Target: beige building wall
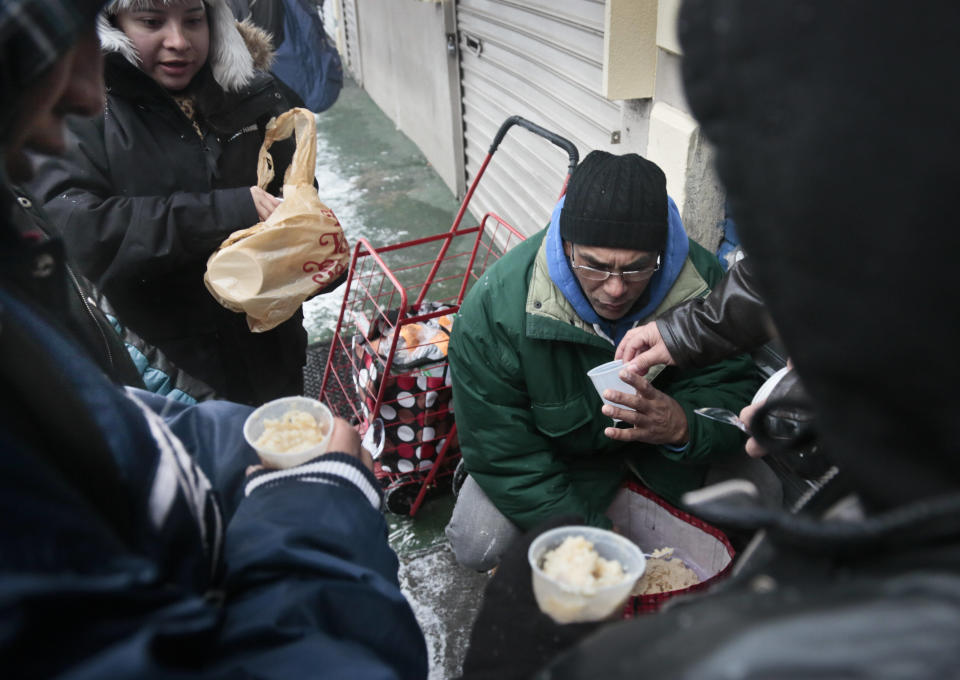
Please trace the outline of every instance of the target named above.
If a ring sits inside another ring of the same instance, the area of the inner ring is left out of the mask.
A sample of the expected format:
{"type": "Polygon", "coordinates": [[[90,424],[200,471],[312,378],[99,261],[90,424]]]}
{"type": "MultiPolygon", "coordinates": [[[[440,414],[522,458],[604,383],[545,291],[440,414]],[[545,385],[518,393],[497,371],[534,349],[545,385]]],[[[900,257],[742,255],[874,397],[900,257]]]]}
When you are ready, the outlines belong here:
{"type": "Polygon", "coordinates": [[[607,0],[603,92],[607,98],[623,100],[623,152],[637,152],[657,163],[666,173],[669,194],[677,204],[689,234],[706,248],[715,252],[723,235],[719,227],[724,217],[724,194],[713,170],[713,154],[690,113],[683,92],[680,70],[681,52],[676,30],[676,21],[680,0],[607,0]]]}
{"type": "Polygon", "coordinates": [[[602,93],[607,99],[618,100],[652,97],[654,93],[656,69],[658,0],[607,0],[605,10],[604,37],[604,53],[602,93]]]}
{"type": "Polygon", "coordinates": [[[357,16],[357,37],[362,68],[362,86],[378,106],[420,149],[452,192],[457,193],[463,183],[459,176],[457,154],[462,147],[455,143],[459,118],[451,104],[459,95],[457,88],[455,58],[448,48],[449,0],[442,2],[418,0],[340,0],[354,3],[357,16]]]}

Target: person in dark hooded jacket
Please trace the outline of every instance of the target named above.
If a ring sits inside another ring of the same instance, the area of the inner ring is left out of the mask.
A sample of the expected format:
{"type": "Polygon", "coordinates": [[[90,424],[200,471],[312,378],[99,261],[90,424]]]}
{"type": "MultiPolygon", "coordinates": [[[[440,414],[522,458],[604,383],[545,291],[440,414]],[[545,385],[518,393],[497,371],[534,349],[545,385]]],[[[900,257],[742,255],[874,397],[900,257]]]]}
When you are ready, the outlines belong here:
{"type": "Polygon", "coordinates": [[[135,0],[113,0],[98,19],[98,30],[105,55],[106,109],[101,117],[70,121],[71,141],[66,157],[42,159],[30,189],[39,195],[78,267],[107,297],[121,323],[163,353],[177,366],[208,385],[221,398],[256,405],[277,397],[302,394],[306,339],[301,312],[267,333],[250,333],[244,316],[221,307],[202,282],[207,260],[229,234],[266,219],[277,205],[282,175],[292,155],[292,140],[275,144],[276,178],[266,192],[257,187],[257,157],[269,119],[301,103],[253,60],[252,54],[269,55],[269,39],[257,28],[235,22],[224,0],[154,3],[135,0]]]}
{"type": "Polygon", "coordinates": [[[94,359],[100,348],[80,337],[70,319],[74,293],[61,239],[39,239],[21,228],[24,206],[10,184],[30,178],[26,151],[63,152],[65,115],[97,115],[103,104],[102,61],[93,22],[100,0],[4,0],[0,5],[0,159],[0,434],[0,664],[5,678],[305,678],[424,678],[427,672],[426,648],[419,627],[398,586],[398,559],[389,546],[378,486],[357,434],[344,420],[335,420],[329,453],[288,470],[248,469],[258,458],[243,439],[242,426],[252,408],[216,399],[191,407],[143,390],[118,387],[94,359]]]}
{"type": "Polygon", "coordinates": [[[625,678],[860,678],[928,680],[957,677],[960,660],[960,427],[960,365],[955,356],[960,334],[954,291],[960,239],[952,206],[960,173],[960,94],[952,87],[960,57],[960,5],[944,0],[909,7],[890,2],[685,0],[678,17],[685,90],[692,111],[717,152],[717,169],[738,220],[739,233],[774,323],[814,404],[823,455],[835,466],[824,485],[793,513],[758,508],[738,499],[687,498],[708,521],[759,531],[756,543],[739,557],[732,578],[706,594],[671,600],[659,614],[611,624],[599,624],[550,639],[551,623],[531,604],[529,567],[517,560],[512,574],[499,570],[495,578],[514,583],[512,607],[482,611],[464,667],[464,677],[625,678]],[[542,645],[535,649],[517,621],[537,629],[542,645]]]}

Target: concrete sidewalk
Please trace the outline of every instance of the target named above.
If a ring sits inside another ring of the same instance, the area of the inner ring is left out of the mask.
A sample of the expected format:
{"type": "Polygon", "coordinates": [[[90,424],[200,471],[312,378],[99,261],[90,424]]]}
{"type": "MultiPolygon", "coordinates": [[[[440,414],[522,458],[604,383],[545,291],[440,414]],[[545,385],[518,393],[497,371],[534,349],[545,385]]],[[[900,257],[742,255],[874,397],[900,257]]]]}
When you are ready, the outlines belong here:
{"type": "Polygon", "coordinates": [[[403,590],[411,604],[426,638],[430,660],[430,680],[445,680],[458,677],[467,648],[472,625],[476,617],[488,576],[464,569],[457,565],[448,546],[441,544],[419,555],[401,556],[400,582],[403,590]]]}

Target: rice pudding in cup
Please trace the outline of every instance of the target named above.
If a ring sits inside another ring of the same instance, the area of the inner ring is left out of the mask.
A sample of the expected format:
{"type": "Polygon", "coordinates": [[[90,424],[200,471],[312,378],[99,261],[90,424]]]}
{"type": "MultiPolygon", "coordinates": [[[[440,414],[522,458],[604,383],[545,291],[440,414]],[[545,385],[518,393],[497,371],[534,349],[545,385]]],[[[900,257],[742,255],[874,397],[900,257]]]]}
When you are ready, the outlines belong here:
{"type": "Polygon", "coordinates": [[[311,398],[295,396],[282,398],[265,403],[248,416],[243,429],[245,439],[257,452],[264,467],[279,469],[294,467],[325,453],[329,445],[333,429],[333,415],[329,408],[319,401],[311,398]]]}
{"type": "Polygon", "coordinates": [[[534,595],[540,609],[558,624],[602,620],[615,616],[622,608],[645,569],[645,558],[639,547],[625,537],[611,531],[588,526],[562,526],[545,532],[531,542],[528,554],[534,595]]]}

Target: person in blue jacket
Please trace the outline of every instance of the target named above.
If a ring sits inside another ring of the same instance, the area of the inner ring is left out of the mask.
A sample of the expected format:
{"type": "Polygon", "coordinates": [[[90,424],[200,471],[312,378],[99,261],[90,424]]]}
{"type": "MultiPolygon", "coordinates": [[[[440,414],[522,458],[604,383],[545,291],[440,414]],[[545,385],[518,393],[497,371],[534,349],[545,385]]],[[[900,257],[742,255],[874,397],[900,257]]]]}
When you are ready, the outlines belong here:
{"type": "Polygon", "coordinates": [[[322,0],[226,0],[236,20],[252,23],[268,32],[276,51],[270,70],[283,83],[297,93],[311,111],[318,113],[325,111],[336,102],[343,84],[343,68],[339,53],[324,29],[322,0]]]}
{"type": "Polygon", "coordinates": [[[102,63],[93,21],[101,0],[3,0],[0,9],[0,84],[4,102],[0,117],[0,395],[0,667],[5,678],[226,678],[423,678],[427,671],[425,640],[398,584],[398,559],[388,545],[378,486],[355,429],[337,419],[329,454],[283,472],[258,467],[255,452],[243,442],[242,425],[251,408],[221,400],[191,406],[111,382],[64,323],[67,284],[62,242],[57,239],[31,240],[12,227],[21,208],[10,186],[29,177],[27,151],[60,152],[64,147],[63,118],[68,114],[96,115],[103,102],[102,63]]]}

